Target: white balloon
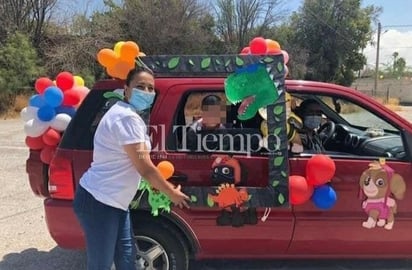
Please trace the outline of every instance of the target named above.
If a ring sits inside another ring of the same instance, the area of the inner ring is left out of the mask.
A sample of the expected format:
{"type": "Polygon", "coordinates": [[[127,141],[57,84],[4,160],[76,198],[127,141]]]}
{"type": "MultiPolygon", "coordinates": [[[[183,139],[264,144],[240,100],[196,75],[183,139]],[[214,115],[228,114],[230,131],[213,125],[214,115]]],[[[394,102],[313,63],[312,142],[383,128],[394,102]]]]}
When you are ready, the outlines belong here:
{"type": "Polygon", "coordinates": [[[71,121],[71,117],[68,114],[64,113],[60,113],[55,116],[55,118],[50,122],[50,126],[54,129],[60,131],[64,131],[67,127],[70,121],[71,121]]]}
{"type": "Polygon", "coordinates": [[[37,119],[31,119],[27,121],[24,126],[24,130],[27,136],[34,137],[38,137],[42,135],[49,127],[48,123],[42,121],[37,119]]]}
{"type": "Polygon", "coordinates": [[[21,119],[25,122],[32,119],[37,119],[37,112],[39,108],[38,107],[28,106],[24,108],[23,108],[20,113],[21,119]]]}

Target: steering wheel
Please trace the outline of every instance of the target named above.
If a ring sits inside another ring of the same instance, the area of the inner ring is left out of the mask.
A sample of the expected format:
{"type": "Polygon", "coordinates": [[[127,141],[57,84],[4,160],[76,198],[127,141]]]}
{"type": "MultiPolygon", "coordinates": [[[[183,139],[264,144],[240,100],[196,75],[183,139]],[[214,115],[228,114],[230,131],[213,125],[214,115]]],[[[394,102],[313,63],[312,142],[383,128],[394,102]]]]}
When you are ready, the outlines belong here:
{"type": "Polygon", "coordinates": [[[336,128],[336,126],[334,122],[332,121],[328,121],[323,124],[320,127],[317,131],[318,134],[324,146],[328,144],[332,138],[335,132],[336,128]]]}

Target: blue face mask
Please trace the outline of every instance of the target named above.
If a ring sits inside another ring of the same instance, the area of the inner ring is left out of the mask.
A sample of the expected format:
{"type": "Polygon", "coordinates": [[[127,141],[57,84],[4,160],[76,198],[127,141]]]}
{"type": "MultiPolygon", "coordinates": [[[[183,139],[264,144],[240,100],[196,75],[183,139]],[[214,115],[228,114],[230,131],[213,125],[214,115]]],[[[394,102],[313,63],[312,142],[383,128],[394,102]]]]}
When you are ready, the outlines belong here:
{"type": "Polygon", "coordinates": [[[307,128],[311,129],[315,129],[319,127],[321,123],[322,119],[322,117],[317,115],[309,115],[304,117],[304,124],[307,128]]]}
{"type": "Polygon", "coordinates": [[[133,87],[131,96],[129,102],[137,111],[142,111],[147,109],[150,108],[154,100],[155,96],[155,92],[150,92],[144,91],[138,88],[134,88],[133,87]]]}

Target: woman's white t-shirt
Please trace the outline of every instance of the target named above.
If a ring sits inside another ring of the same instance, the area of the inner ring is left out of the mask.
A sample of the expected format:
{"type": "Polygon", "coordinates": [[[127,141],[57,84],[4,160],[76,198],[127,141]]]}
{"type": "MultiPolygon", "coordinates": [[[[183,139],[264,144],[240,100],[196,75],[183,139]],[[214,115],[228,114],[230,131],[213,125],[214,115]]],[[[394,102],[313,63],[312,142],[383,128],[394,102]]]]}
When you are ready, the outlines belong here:
{"type": "Polygon", "coordinates": [[[135,194],[140,183],[141,177],[128,156],[123,147],[124,145],[145,142],[149,152],[151,148],[149,137],[147,133],[147,128],[144,122],[131,105],[120,100],[110,108],[102,118],[96,130],[94,141],[93,161],[90,168],[80,179],[80,185],[90,193],[92,194],[95,199],[107,205],[124,210],[128,209],[129,205],[135,194]]]}

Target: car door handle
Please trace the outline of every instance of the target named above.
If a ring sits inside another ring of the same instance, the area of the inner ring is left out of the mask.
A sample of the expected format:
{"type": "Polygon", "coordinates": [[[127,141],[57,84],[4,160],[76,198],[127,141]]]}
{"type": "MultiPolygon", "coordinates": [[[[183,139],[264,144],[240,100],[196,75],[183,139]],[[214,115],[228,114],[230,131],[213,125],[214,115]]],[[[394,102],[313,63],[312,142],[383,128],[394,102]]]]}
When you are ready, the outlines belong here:
{"type": "Polygon", "coordinates": [[[187,175],[183,174],[179,174],[181,175],[175,175],[171,176],[170,181],[177,183],[185,183],[189,180],[188,179],[187,175]]]}

